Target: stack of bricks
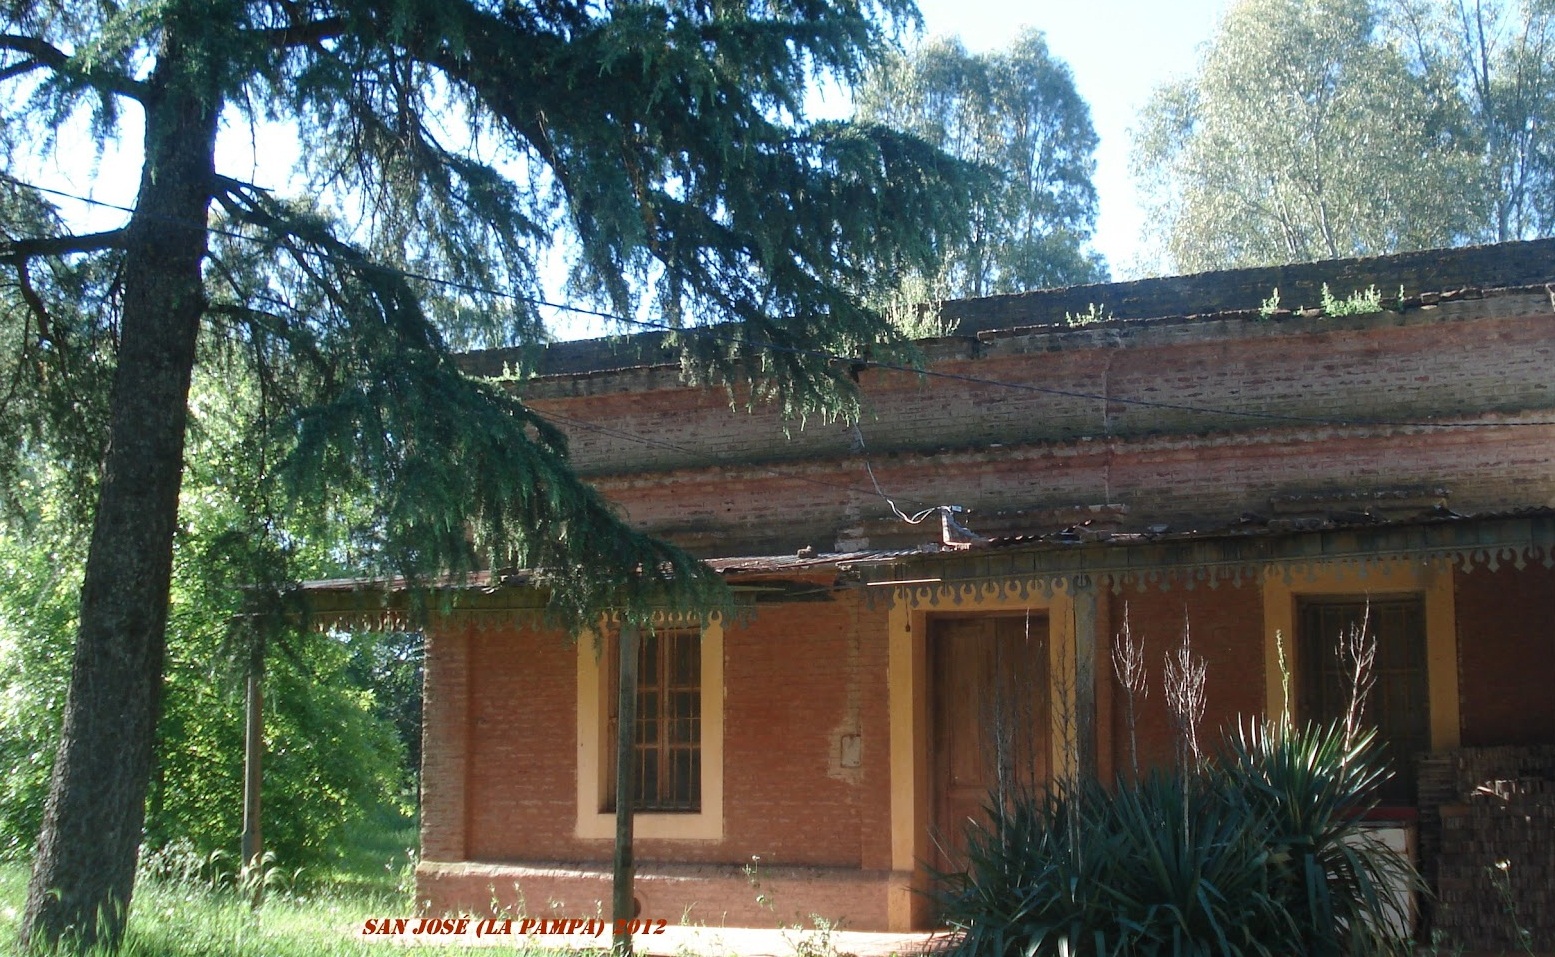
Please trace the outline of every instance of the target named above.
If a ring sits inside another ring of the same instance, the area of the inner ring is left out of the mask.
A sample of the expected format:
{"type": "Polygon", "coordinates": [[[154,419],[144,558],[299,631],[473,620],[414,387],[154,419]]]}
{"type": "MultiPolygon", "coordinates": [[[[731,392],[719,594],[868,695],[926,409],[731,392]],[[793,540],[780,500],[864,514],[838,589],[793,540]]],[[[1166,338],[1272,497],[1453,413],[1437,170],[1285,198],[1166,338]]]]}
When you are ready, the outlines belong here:
{"type": "MultiPolygon", "coordinates": [[[[1458,784],[1458,750],[1419,754],[1416,759],[1418,819],[1418,855],[1422,877],[1434,891],[1439,888],[1438,871],[1442,842],[1442,808],[1458,805],[1461,800],[1458,784]]],[[[1429,900],[1423,906],[1421,926],[1427,938],[1434,927],[1435,908],[1429,900]]]]}
{"type": "MultiPolygon", "coordinates": [[[[1440,819],[1440,852],[1436,860],[1435,883],[1438,899],[1433,928],[1452,942],[1475,949],[1532,947],[1542,951],[1555,949],[1555,746],[1465,749],[1451,754],[1456,802],[1433,809],[1440,819]]],[[[1426,785],[1439,783],[1442,760],[1422,763],[1422,805],[1427,803],[1426,785]]]]}

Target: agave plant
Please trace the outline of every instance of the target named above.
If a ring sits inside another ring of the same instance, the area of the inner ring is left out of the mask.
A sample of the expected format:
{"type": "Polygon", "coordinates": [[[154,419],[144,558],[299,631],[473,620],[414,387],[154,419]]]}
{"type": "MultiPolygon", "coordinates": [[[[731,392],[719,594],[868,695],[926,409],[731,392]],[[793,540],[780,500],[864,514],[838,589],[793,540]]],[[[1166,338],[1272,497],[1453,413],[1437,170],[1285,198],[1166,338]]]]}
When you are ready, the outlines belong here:
{"type": "MultiPolygon", "coordinates": [[[[1279,942],[1288,938],[1291,920],[1281,907],[1269,870],[1268,820],[1237,793],[1216,788],[1212,779],[1202,775],[1172,776],[1156,773],[1129,787],[1120,787],[1106,803],[1109,829],[1123,837],[1102,890],[1110,900],[1117,954],[1281,954],[1279,942]]],[[[1092,932],[1098,942],[1108,935],[1092,932]]]]}
{"type": "Polygon", "coordinates": [[[1270,823],[1269,844],[1273,887],[1293,921],[1299,944],[1292,952],[1314,955],[1386,955],[1410,953],[1405,906],[1392,892],[1395,887],[1424,893],[1426,887],[1410,863],[1385,846],[1365,824],[1365,814],[1375,806],[1375,789],[1389,774],[1374,745],[1375,731],[1347,729],[1342,722],[1296,728],[1286,721],[1264,721],[1241,728],[1229,738],[1214,774],[1224,782],[1222,788],[1241,793],[1252,809],[1270,823]]]}
{"type": "Polygon", "coordinates": [[[1239,731],[1203,769],[1175,775],[1155,773],[1105,789],[1096,784],[1071,784],[1067,790],[990,803],[987,824],[971,825],[966,872],[942,876],[941,916],[961,933],[955,957],[1046,957],[1050,955],[1389,955],[1409,952],[1391,885],[1420,886],[1411,868],[1367,832],[1361,819],[1385,773],[1371,749],[1371,735],[1346,734],[1341,725],[1301,729],[1270,723],[1239,731]]]}

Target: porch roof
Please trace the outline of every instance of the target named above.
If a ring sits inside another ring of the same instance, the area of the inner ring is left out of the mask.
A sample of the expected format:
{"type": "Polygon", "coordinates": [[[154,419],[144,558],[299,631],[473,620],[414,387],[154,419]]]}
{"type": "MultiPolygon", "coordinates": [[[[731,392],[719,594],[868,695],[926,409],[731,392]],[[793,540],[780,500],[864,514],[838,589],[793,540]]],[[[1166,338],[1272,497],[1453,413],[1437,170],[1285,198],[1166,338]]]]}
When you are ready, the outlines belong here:
{"type": "MultiPolygon", "coordinates": [[[[1440,507],[1406,518],[1388,519],[1362,513],[1275,521],[1245,515],[1221,528],[1130,532],[1075,526],[1054,533],[1003,536],[964,550],[925,545],[921,548],[766,556],[737,556],[705,560],[751,603],[813,600],[838,589],[863,588],[871,602],[897,592],[912,602],[945,588],[975,589],[982,583],[1001,582],[1004,587],[1046,589],[1065,581],[1090,580],[1113,587],[1211,587],[1255,581],[1271,569],[1293,579],[1320,565],[1340,564],[1361,577],[1396,561],[1443,561],[1464,572],[1536,563],[1555,568],[1555,508],[1539,506],[1466,516],[1440,507]]],[[[397,579],[320,579],[299,586],[310,603],[310,615],[317,626],[412,627],[408,581],[397,579]]],[[[451,599],[451,610],[517,618],[543,615],[545,604],[543,575],[530,571],[482,572],[422,585],[451,599]]]]}

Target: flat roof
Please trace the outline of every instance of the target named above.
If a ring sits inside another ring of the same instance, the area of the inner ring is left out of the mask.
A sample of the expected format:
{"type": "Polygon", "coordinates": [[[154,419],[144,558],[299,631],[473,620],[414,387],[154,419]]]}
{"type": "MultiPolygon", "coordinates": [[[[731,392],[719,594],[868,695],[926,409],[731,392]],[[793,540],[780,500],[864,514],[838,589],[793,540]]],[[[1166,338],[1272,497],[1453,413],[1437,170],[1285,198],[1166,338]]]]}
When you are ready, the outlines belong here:
{"type": "MultiPolygon", "coordinates": [[[[1278,289],[1281,316],[1321,315],[1324,286],[1335,299],[1374,288],[1390,309],[1404,309],[1481,297],[1489,290],[1544,291],[1555,278],[1555,238],[1273,266],[1256,267],[1058,288],[938,303],[941,319],[956,322],[955,338],[988,339],[1027,333],[1038,327],[1068,329],[1067,316],[1101,313],[1115,323],[1255,316],[1278,289]]],[[[669,332],[653,331],[605,338],[559,342],[541,346],[472,351],[460,359],[470,374],[494,377],[522,369],[533,378],[582,376],[622,370],[679,365],[679,350],[668,344],[669,332]]]]}

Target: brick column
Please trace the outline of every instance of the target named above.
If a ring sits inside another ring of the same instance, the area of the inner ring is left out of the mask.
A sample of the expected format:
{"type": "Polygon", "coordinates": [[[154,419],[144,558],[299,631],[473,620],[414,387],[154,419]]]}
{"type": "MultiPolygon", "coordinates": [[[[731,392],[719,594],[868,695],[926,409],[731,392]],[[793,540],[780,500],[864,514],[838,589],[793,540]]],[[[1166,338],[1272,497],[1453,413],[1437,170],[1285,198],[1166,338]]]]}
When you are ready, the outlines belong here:
{"type": "Polygon", "coordinates": [[[442,617],[426,631],[424,683],[421,821],[421,857],[423,861],[459,862],[467,858],[467,781],[469,745],[470,651],[472,625],[442,617]]]}

